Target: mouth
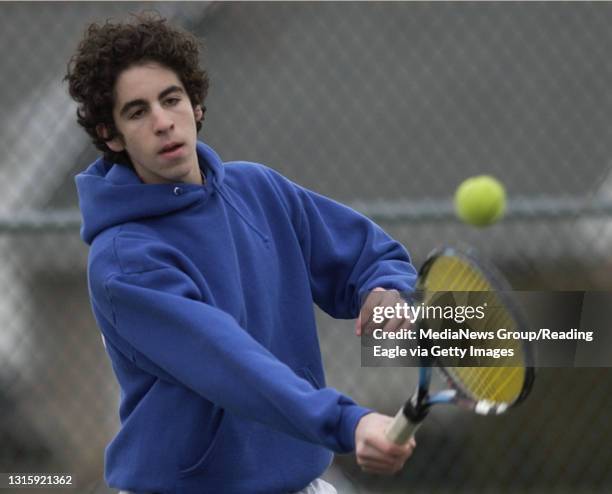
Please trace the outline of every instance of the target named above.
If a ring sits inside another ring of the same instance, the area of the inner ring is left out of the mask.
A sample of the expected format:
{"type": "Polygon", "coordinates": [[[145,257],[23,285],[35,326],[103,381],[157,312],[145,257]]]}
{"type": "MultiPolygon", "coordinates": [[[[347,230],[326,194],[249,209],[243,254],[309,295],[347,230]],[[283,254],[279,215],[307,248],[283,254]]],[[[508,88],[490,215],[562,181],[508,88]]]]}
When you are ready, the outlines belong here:
{"type": "Polygon", "coordinates": [[[183,143],[170,143],[166,145],[159,151],[159,154],[164,154],[171,153],[177,150],[183,146],[183,143]]]}

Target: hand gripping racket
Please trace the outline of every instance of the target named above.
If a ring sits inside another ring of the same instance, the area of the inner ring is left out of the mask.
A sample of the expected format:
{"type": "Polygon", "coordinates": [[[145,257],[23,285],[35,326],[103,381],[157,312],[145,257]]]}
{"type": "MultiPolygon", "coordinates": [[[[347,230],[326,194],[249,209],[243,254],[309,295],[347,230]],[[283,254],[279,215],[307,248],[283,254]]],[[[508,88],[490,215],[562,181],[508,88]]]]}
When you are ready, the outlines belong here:
{"type": "MultiPolygon", "coordinates": [[[[406,443],[414,434],[423,421],[432,405],[445,404],[454,404],[481,414],[499,414],[524,400],[530,391],[534,378],[532,358],[529,346],[524,341],[486,340],[486,345],[491,348],[513,346],[513,357],[503,357],[498,367],[457,367],[457,358],[431,357],[422,357],[418,383],[415,393],[398,412],[386,433],[388,439],[398,444],[406,443]],[[432,367],[439,368],[449,388],[430,393],[432,367]]],[[[473,294],[484,296],[488,303],[486,317],[481,320],[472,320],[468,323],[473,330],[480,330],[506,327],[518,329],[525,327],[523,318],[504,278],[492,268],[475,259],[472,255],[446,246],[433,252],[421,268],[416,292],[425,306],[435,303],[440,293],[458,295],[464,305],[473,294]]],[[[417,332],[420,325],[426,321],[421,320],[416,322],[417,332]]],[[[445,295],[445,305],[449,306],[449,297],[445,295]]]]}

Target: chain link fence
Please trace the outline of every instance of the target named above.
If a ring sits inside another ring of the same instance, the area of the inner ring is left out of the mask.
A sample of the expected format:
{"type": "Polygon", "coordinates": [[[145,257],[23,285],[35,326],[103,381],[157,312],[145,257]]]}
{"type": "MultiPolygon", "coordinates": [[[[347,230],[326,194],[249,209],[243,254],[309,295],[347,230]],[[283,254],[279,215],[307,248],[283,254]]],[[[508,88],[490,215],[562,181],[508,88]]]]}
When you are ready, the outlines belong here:
{"type": "MultiPolygon", "coordinates": [[[[612,3],[283,3],[86,3],[0,3],[1,76],[0,163],[0,288],[0,471],[73,471],[82,493],[101,485],[103,450],[117,428],[118,391],[89,309],[85,274],[87,250],[78,237],[79,218],[73,179],[97,154],[75,122],[75,108],[61,82],[68,60],[88,22],[120,17],[152,7],[201,37],[206,48],[202,56],[212,79],[202,137],[227,160],[244,159],[266,163],[298,183],[351,205],[373,217],[408,248],[418,266],[431,248],[443,243],[473,245],[508,275],[516,289],[610,289],[612,282],[612,129],[609,117],[612,113],[612,3]],[[494,175],[506,184],[510,202],[505,220],[483,231],[458,223],[452,214],[452,192],[465,177],[484,173],[494,175]]],[[[383,480],[360,473],[351,457],[339,457],[329,475],[342,492],[608,492],[612,490],[612,397],[612,374],[609,369],[546,369],[539,371],[531,399],[506,417],[480,418],[455,410],[436,410],[420,434],[418,452],[400,477],[383,480]]],[[[346,341],[353,324],[319,314],[320,330],[329,383],[370,406],[392,414],[417,378],[415,369],[360,369],[358,340],[346,341]]]]}

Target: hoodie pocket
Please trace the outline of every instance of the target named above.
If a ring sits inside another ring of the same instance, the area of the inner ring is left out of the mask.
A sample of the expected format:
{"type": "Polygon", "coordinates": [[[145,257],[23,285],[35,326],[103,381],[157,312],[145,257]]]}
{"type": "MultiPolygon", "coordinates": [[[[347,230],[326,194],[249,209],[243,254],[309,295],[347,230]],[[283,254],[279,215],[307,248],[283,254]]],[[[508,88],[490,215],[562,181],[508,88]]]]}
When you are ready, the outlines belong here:
{"type": "Polygon", "coordinates": [[[224,412],[218,428],[209,446],[201,458],[193,465],[179,471],[179,476],[182,478],[189,476],[204,469],[214,456],[219,444],[221,443],[227,427],[227,417],[224,412]]]}

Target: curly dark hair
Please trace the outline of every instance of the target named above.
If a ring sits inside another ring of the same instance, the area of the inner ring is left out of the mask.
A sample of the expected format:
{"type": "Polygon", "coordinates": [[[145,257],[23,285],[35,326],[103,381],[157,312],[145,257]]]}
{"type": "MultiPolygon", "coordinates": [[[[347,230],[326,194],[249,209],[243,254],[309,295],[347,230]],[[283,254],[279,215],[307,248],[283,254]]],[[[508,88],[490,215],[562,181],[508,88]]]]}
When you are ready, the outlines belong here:
{"type": "MultiPolygon", "coordinates": [[[[192,34],[169,25],[166,19],[155,13],[133,14],[132,22],[112,22],[107,20],[103,25],[92,23],[86,30],[85,35],[68,64],[67,73],[63,80],[68,81],[70,95],[79,105],[77,112],[77,121],[86,130],[96,147],[104,152],[105,159],[115,163],[131,164],[127,152],[115,153],[105,143],[120,135],[113,120],[114,88],[119,75],[129,67],[149,62],[156,62],[174,71],[183,85],[193,106],[201,105],[203,115],[206,110],[204,103],[208,91],[209,83],[207,72],[199,67],[199,41],[192,34]],[[97,126],[104,125],[108,134],[104,139],[97,133],[97,126]]],[[[202,125],[203,118],[197,124],[198,132],[202,125]]]]}

